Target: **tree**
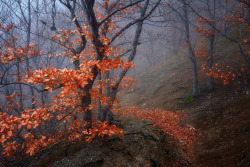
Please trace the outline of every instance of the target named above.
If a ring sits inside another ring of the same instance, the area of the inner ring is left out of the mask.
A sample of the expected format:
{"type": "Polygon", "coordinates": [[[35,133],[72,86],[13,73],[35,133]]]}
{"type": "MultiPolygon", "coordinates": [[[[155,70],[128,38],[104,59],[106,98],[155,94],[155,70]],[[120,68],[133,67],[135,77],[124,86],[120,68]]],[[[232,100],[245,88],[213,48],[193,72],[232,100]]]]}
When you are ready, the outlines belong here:
{"type": "Polygon", "coordinates": [[[183,11],[183,13],[181,13],[172,6],[171,7],[173,11],[175,11],[178,16],[181,20],[184,27],[185,37],[186,44],[188,49],[188,56],[190,59],[192,63],[192,96],[196,96],[199,95],[200,92],[198,78],[198,74],[197,61],[196,59],[194,50],[192,45],[192,41],[190,35],[190,18],[189,18],[190,13],[188,9],[189,7],[189,2],[186,0],[180,0],[182,1],[178,1],[181,3],[183,11]]]}
{"type": "MultiPolygon", "coordinates": [[[[1,88],[11,85],[26,85],[37,91],[38,93],[46,91],[52,92],[55,97],[51,104],[41,104],[36,108],[28,108],[19,115],[13,115],[12,110],[21,106],[14,102],[18,94],[14,94],[6,97],[8,104],[3,106],[0,114],[1,148],[3,156],[10,158],[14,155],[22,155],[23,153],[34,155],[40,148],[65,139],[72,141],[73,140],[84,138],[89,142],[97,135],[102,137],[108,135],[117,134],[121,136],[122,131],[113,125],[107,125],[105,120],[109,119],[107,115],[116,101],[116,95],[119,89],[127,88],[132,81],[124,78],[127,72],[133,66],[132,62],[136,54],[136,50],[142,29],[143,22],[153,13],[160,2],[159,0],[151,7],[149,7],[150,0],[140,0],[132,2],[126,1],[109,1],[105,0],[96,2],[87,0],[76,1],[66,0],[60,0],[60,3],[64,5],[68,10],[77,29],[69,30],[58,30],[57,34],[52,36],[52,40],[62,46],[61,48],[62,52],[51,54],[50,57],[57,57],[62,56],[67,58],[74,64],[74,69],[66,68],[62,69],[58,69],[54,67],[48,67],[22,74],[22,77],[17,75],[17,82],[11,82],[1,83],[1,88]],[[112,46],[117,39],[122,39],[122,35],[128,29],[136,24],[136,29],[130,55],[126,61],[122,59],[123,50],[118,47],[112,46]],[[101,78],[99,83],[95,82],[98,75],[108,75],[109,71],[119,70],[121,71],[117,78],[113,78],[112,83],[108,76],[103,81],[109,84],[103,84],[101,78]],[[96,102],[99,100],[102,106],[100,122],[93,120],[92,112],[96,109],[96,102]],[[46,133],[46,127],[43,123],[49,123],[53,121],[53,126],[57,131],[50,134],[46,133]],[[116,22],[127,16],[133,15],[131,20],[126,20],[127,24],[121,28],[116,22]],[[78,13],[76,9],[80,9],[83,11],[78,13]],[[108,13],[102,12],[110,8],[108,13]],[[98,93],[98,88],[104,91],[98,93]],[[14,105],[8,105],[10,101],[14,105]]],[[[21,63],[31,57],[42,53],[36,50],[37,45],[20,46],[16,49],[10,41],[18,39],[14,37],[5,42],[1,48],[2,52],[1,57],[1,63],[8,64],[15,61],[19,58],[21,63]]],[[[7,27],[1,26],[3,31],[9,31],[13,27],[7,27]]]]}
{"type": "Polygon", "coordinates": [[[191,44],[190,34],[190,30],[189,23],[190,25],[189,19],[189,15],[187,2],[186,0],[182,0],[184,15],[183,19],[185,30],[186,38],[186,42],[188,47],[189,53],[189,57],[192,63],[192,72],[193,88],[192,95],[195,96],[199,94],[200,92],[198,80],[198,75],[197,62],[193,48],[191,44]]]}
{"type": "MultiPolygon", "coordinates": [[[[207,10],[204,12],[202,13],[206,13],[207,16],[206,21],[202,18],[199,17],[197,20],[200,25],[199,25],[193,28],[200,34],[200,36],[206,38],[203,40],[209,40],[209,45],[208,50],[206,47],[202,46],[198,49],[196,53],[196,57],[204,58],[203,59],[204,62],[205,60],[207,67],[206,66],[207,73],[209,73],[213,70],[213,66],[215,51],[216,31],[216,2],[213,0],[212,1],[208,1],[206,2],[207,10]],[[209,25],[207,25],[207,21],[209,21],[209,25]],[[207,53],[205,52],[208,52],[208,56],[206,56],[207,53]]],[[[210,92],[213,88],[213,77],[212,75],[208,75],[207,80],[207,88],[210,92]]]]}
{"type": "MultiPolygon", "coordinates": [[[[246,35],[248,30],[245,19],[246,14],[244,10],[242,12],[242,5],[237,2],[230,2],[235,4],[230,11],[231,15],[222,16],[223,18],[226,17],[222,22],[223,24],[222,31],[218,28],[221,22],[219,17],[215,17],[215,13],[220,10],[216,10],[218,3],[212,0],[212,8],[207,0],[208,11],[210,18],[203,15],[196,11],[193,7],[189,6],[192,11],[199,17],[198,19],[202,26],[201,28],[195,28],[201,35],[207,39],[210,39],[209,45],[209,49],[206,49],[203,45],[197,52],[197,56],[201,57],[205,60],[202,64],[203,70],[207,70],[206,74],[208,77],[207,83],[207,87],[210,91],[213,87],[212,82],[212,78],[220,78],[226,86],[231,80],[238,80],[244,93],[249,85],[246,81],[248,73],[246,69],[249,68],[249,57],[247,53],[247,50],[243,49],[241,42],[231,36],[233,32],[235,34],[240,33],[240,38],[244,43],[248,42],[244,40],[244,34],[246,35]],[[231,63],[227,66],[223,64],[219,65],[217,63],[213,67],[215,44],[215,36],[220,35],[230,41],[236,43],[243,58],[246,64],[247,63],[248,67],[243,64],[239,64],[231,63]],[[225,25],[234,25],[240,28],[236,31],[229,28],[225,30],[225,25]]],[[[226,5],[227,11],[229,6],[226,5]]]]}

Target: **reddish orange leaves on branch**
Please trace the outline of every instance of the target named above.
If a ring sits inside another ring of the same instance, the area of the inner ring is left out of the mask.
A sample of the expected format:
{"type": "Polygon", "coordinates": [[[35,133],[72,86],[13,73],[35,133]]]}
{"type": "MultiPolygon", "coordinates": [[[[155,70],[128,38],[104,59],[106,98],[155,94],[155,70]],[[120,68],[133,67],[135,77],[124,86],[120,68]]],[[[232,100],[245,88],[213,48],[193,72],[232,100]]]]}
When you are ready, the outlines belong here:
{"type": "Polygon", "coordinates": [[[64,132],[60,131],[52,135],[39,135],[34,133],[36,129],[37,129],[47,120],[51,119],[52,115],[48,113],[48,109],[41,108],[36,110],[31,110],[23,112],[21,117],[12,116],[8,116],[6,113],[0,114],[0,133],[1,131],[0,139],[0,144],[3,149],[2,155],[4,155],[9,158],[17,151],[22,149],[26,150],[25,153],[33,156],[41,148],[59,141],[62,140],[68,139],[69,141],[80,140],[83,138],[85,138],[87,142],[91,142],[96,136],[104,137],[105,136],[117,135],[122,138],[122,130],[118,128],[114,125],[108,125],[107,122],[94,123],[92,127],[87,131],[84,127],[87,123],[83,121],[79,120],[74,120],[73,123],[69,127],[69,131],[64,132]],[[24,142],[18,144],[15,140],[16,136],[24,142]],[[21,130],[28,132],[21,135],[18,133],[21,130]],[[29,132],[31,129],[33,132],[29,132]]]}
{"type": "MultiPolygon", "coordinates": [[[[111,21],[108,26],[108,31],[104,32],[100,29],[100,41],[104,46],[99,50],[104,50],[105,59],[101,60],[96,60],[96,47],[91,43],[92,35],[88,26],[82,26],[82,32],[78,30],[60,30],[58,34],[51,37],[54,41],[63,45],[63,52],[52,55],[49,57],[62,56],[66,57],[72,62],[79,61],[79,67],[76,69],[71,69],[43,68],[24,74],[24,79],[17,75],[17,84],[25,84],[33,86],[43,86],[41,91],[46,91],[53,92],[54,98],[50,104],[42,105],[38,103],[36,109],[30,109],[27,107],[24,111],[20,109],[20,105],[16,100],[21,95],[2,96],[6,99],[7,105],[1,105],[0,122],[0,153],[9,159],[15,156],[20,156],[27,154],[31,156],[35,155],[40,149],[64,140],[72,141],[77,140],[85,140],[90,143],[97,135],[101,137],[115,135],[122,136],[122,130],[113,125],[109,125],[105,122],[100,123],[92,122],[92,127],[87,130],[85,126],[90,124],[82,120],[82,113],[88,110],[96,109],[97,100],[100,100],[102,105],[109,105],[110,101],[110,97],[98,94],[98,88],[103,89],[104,94],[106,88],[107,82],[111,88],[117,80],[115,77],[112,81],[107,80],[103,80],[92,87],[90,91],[90,96],[92,103],[88,106],[82,106],[81,98],[87,95],[83,90],[88,83],[94,79],[92,69],[96,68],[100,75],[106,72],[118,69],[125,70],[134,66],[133,62],[122,60],[121,55],[124,51],[117,47],[110,46],[111,40],[102,33],[108,33],[113,34],[118,27],[115,21],[111,21]],[[74,52],[74,46],[81,45],[80,35],[84,35],[90,44],[79,55],[74,52]],[[52,122],[56,128],[53,133],[46,132],[52,122]],[[19,108],[20,114],[13,114],[13,110],[19,108]]],[[[12,41],[19,40],[15,37],[10,39],[6,42],[3,42],[0,47],[0,63],[9,64],[32,56],[36,56],[42,52],[35,50],[36,45],[20,46],[15,48],[12,41]]],[[[118,88],[122,89],[131,87],[133,80],[124,78],[118,88]]],[[[12,27],[5,28],[0,26],[3,31],[10,31],[12,27]]],[[[117,105],[119,99],[116,99],[112,105],[117,105]]],[[[132,12],[134,9],[127,9],[128,12],[132,12]]],[[[75,21],[79,18],[75,17],[72,21],[75,21]]],[[[126,11],[121,11],[122,14],[126,11]]],[[[110,109],[114,111],[117,109],[110,109]]]]}
{"type": "MultiPolygon", "coordinates": [[[[126,15],[133,14],[137,19],[138,15],[133,13],[141,8],[139,4],[125,7],[125,3],[109,0],[105,0],[95,9],[96,19],[101,22],[100,27],[97,32],[91,32],[91,25],[85,24],[72,30],[61,30],[55,35],[50,38],[58,44],[57,48],[62,49],[62,52],[48,55],[50,58],[58,56],[67,57],[75,69],[58,69],[54,67],[48,68],[42,68],[34,70],[30,69],[27,74],[23,69],[20,75],[17,71],[14,75],[18,78],[11,84],[21,85],[22,84],[35,89],[39,93],[46,91],[53,92],[50,94],[53,98],[49,104],[41,103],[42,100],[32,101],[31,105],[36,103],[35,109],[31,109],[28,105],[21,108],[17,100],[22,97],[19,95],[3,96],[8,104],[1,105],[0,122],[0,153],[8,158],[15,156],[21,156],[28,154],[31,156],[35,155],[40,149],[64,140],[72,141],[77,140],[85,140],[90,143],[97,135],[101,137],[115,135],[122,136],[122,130],[113,125],[108,125],[107,122],[98,122],[86,123],[82,118],[86,111],[90,112],[96,108],[98,102],[102,105],[118,105],[119,99],[111,101],[109,96],[105,96],[107,89],[112,87],[119,81],[119,89],[131,88],[134,82],[132,78],[125,78],[121,81],[116,77],[107,79],[104,77],[99,81],[94,81],[99,73],[100,76],[105,73],[119,69],[125,71],[134,66],[132,61],[127,61],[122,58],[123,50],[118,47],[111,46],[112,41],[118,36],[120,37],[123,32],[120,27],[116,22],[121,20],[126,15]],[[116,14],[109,17],[107,13],[107,8],[118,11],[116,14]],[[18,108],[18,114],[13,114],[14,110],[18,108]],[[94,40],[98,40],[98,46],[94,40]],[[80,47],[81,51],[76,51],[80,47]],[[107,29],[102,27],[104,24],[107,29]],[[98,92],[101,89],[103,93],[98,92]],[[83,46],[86,41],[87,45],[83,46]],[[93,36],[97,38],[93,40],[93,36]]],[[[21,64],[25,58],[29,58],[43,53],[35,50],[37,45],[33,44],[26,46],[18,46],[14,47],[13,43],[19,39],[15,36],[0,44],[0,63],[9,64],[17,62],[21,64]]],[[[0,24],[1,31],[10,31],[13,27],[11,26],[6,28],[0,24]]],[[[78,16],[74,16],[71,21],[76,22],[82,18],[78,16]]],[[[119,112],[121,111],[113,108],[109,110],[119,112]]],[[[0,73],[1,78],[6,74],[0,73]]],[[[84,11],[79,14],[84,16],[84,11]]]]}
{"type": "Polygon", "coordinates": [[[213,35],[214,35],[212,31],[212,27],[211,29],[210,24],[215,23],[213,22],[217,22],[214,20],[210,20],[206,19],[206,21],[204,18],[198,17],[196,20],[197,23],[198,21],[199,25],[197,26],[193,26],[196,31],[201,35],[198,36],[203,37],[209,38],[213,35]]]}

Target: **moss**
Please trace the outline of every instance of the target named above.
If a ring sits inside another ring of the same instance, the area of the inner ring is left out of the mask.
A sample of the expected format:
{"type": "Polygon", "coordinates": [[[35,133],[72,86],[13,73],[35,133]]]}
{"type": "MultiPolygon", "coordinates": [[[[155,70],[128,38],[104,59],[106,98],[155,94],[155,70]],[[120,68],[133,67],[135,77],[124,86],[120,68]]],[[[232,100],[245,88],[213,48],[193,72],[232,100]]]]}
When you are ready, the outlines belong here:
{"type": "Polygon", "coordinates": [[[180,105],[181,103],[180,99],[179,101],[178,99],[175,103],[176,105],[180,105]]]}
{"type": "Polygon", "coordinates": [[[185,97],[180,100],[175,101],[175,104],[178,105],[186,105],[194,102],[195,100],[193,97],[191,92],[189,93],[185,96],[185,97]]]}
{"type": "Polygon", "coordinates": [[[191,93],[190,93],[184,98],[183,103],[184,104],[188,104],[194,102],[194,98],[193,98],[191,93]]]}

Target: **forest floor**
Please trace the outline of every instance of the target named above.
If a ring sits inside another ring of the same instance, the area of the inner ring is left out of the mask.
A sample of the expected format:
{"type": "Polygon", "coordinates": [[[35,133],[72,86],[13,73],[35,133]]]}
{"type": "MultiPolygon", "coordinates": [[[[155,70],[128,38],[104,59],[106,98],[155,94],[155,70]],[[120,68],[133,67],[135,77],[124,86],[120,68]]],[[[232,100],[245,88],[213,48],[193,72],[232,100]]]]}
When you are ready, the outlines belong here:
{"type": "MultiPolygon", "coordinates": [[[[182,110],[187,113],[187,117],[181,122],[181,125],[191,124],[197,129],[202,130],[202,136],[193,146],[194,155],[192,160],[187,158],[180,148],[176,146],[172,137],[167,135],[165,136],[158,130],[153,127],[150,122],[142,121],[132,117],[119,117],[120,122],[117,125],[124,130],[124,137],[121,139],[114,137],[103,139],[97,139],[93,142],[89,144],[83,144],[79,147],[71,146],[67,147],[67,153],[59,155],[52,151],[49,156],[46,156],[33,166],[48,166],[57,167],[61,166],[68,167],[92,167],[96,166],[109,167],[145,167],[153,167],[157,166],[162,167],[172,167],[180,163],[182,164],[178,166],[204,167],[250,167],[250,94],[243,93],[236,91],[238,87],[237,83],[227,85],[223,85],[220,80],[215,82],[215,89],[211,92],[207,92],[201,85],[201,95],[196,98],[192,98],[190,94],[191,90],[191,73],[189,60],[182,56],[172,56],[167,61],[166,68],[158,69],[153,68],[137,77],[138,82],[133,91],[123,91],[118,94],[123,107],[138,106],[142,109],[148,108],[153,109],[159,108],[168,111],[175,111],[182,110]]],[[[200,72],[200,84],[205,86],[206,76],[200,72]]],[[[234,47],[229,47],[228,52],[233,52],[234,47]]],[[[221,51],[221,55],[226,54],[221,51]]]]}
{"type": "Polygon", "coordinates": [[[80,151],[75,153],[52,164],[51,167],[119,167],[145,167],[168,166],[174,166],[174,162],[181,162],[184,164],[188,162],[180,155],[178,148],[177,148],[174,143],[166,142],[164,141],[173,141],[171,137],[162,135],[157,129],[150,127],[151,123],[146,121],[141,121],[128,119],[130,120],[123,125],[124,135],[121,140],[117,137],[113,137],[105,139],[97,139],[93,142],[84,146],[80,151]]]}
{"type": "MultiPolygon", "coordinates": [[[[188,116],[180,123],[184,125],[189,124],[202,131],[202,137],[194,144],[193,149],[195,154],[194,159],[188,166],[213,167],[250,167],[250,92],[245,92],[243,93],[239,91],[239,87],[237,82],[233,81],[228,85],[223,85],[222,82],[217,80],[215,83],[215,88],[212,92],[207,92],[204,85],[206,84],[206,77],[202,71],[199,76],[201,88],[201,95],[196,98],[192,98],[191,93],[191,86],[192,80],[190,67],[189,60],[179,61],[186,58],[184,57],[173,57],[168,60],[167,68],[160,70],[152,70],[145,75],[139,76],[138,82],[133,91],[122,92],[124,93],[120,95],[121,101],[124,106],[140,106],[141,109],[146,108],[154,109],[155,108],[159,108],[168,111],[173,111],[182,110],[186,112],[188,116]]],[[[232,47],[224,53],[220,53],[221,55],[225,54],[232,53],[229,57],[234,56],[233,60],[240,62],[243,62],[238,58],[241,56],[234,53],[236,48],[232,47]]],[[[221,63],[220,55],[218,55],[216,61],[221,63]]]]}
{"type": "MultiPolygon", "coordinates": [[[[127,104],[140,106],[143,108],[160,108],[166,110],[183,110],[189,115],[180,123],[184,125],[189,124],[202,131],[202,137],[193,145],[194,155],[194,160],[187,166],[214,167],[246,167],[250,166],[250,95],[237,95],[232,92],[232,87],[228,86],[218,88],[213,92],[194,99],[186,104],[178,104],[185,100],[184,94],[186,89],[182,87],[171,93],[166,93],[167,86],[161,86],[150,96],[148,98],[144,96],[142,92],[137,92],[138,96],[140,95],[142,100],[141,102],[139,97],[132,96],[137,90],[124,96],[124,105],[127,104]],[[156,101],[155,99],[157,95],[158,99],[156,101]],[[131,98],[135,97],[135,99],[131,98]]],[[[174,85],[178,85],[175,81],[174,85]]]]}

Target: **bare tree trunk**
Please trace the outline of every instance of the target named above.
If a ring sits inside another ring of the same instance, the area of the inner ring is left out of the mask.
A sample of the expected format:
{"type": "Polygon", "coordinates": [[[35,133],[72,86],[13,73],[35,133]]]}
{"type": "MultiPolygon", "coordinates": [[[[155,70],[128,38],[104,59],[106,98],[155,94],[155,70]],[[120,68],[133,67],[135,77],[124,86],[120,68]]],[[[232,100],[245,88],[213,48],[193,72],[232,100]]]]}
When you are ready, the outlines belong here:
{"type": "Polygon", "coordinates": [[[199,87],[198,78],[197,62],[194,51],[191,45],[189,25],[189,17],[188,13],[187,4],[186,0],[182,0],[183,4],[184,14],[184,22],[186,37],[186,41],[188,45],[189,53],[189,57],[192,63],[192,80],[193,84],[192,96],[196,96],[199,95],[200,91],[199,87]]]}
{"type": "MultiPolygon", "coordinates": [[[[222,17],[226,18],[227,13],[228,9],[228,0],[224,0],[225,2],[224,12],[224,16],[222,17]]],[[[227,26],[226,22],[228,21],[224,20],[223,23],[223,32],[226,36],[227,34],[227,26]]]]}
{"type": "MultiPolygon", "coordinates": [[[[193,51],[193,49],[188,49],[190,50],[189,53],[190,58],[192,62],[192,79],[193,85],[192,96],[196,96],[199,95],[200,91],[199,87],[198,76],[197,61],[193,51]]],[[[189,47],[191,47],[190,45],[189,47]]]]}
{"type": "MultiPolygon", "coordinates": [[[[26,45],[28,46],[30,44],[31,34],[31,5],[30,0],[28,0],[28,19],[26,23],[27,23],[27,34],[26,45]]],[[[31,108],[34,109],[35,109],[35,104],[34,91],[32,87],[30,87],[31,95],[32,96],[31,99],[31,108]]],[[[30,68],[29,70],[30,66],[30,65],[28,57],[26,57],[26,69],[28,74],[30,70],[30,68]]],[[[25,17],[24,14],[23,17],[25,17]]],[[[21,3],[20,1],[19,3],[21,3]]],[[[20,5],[21,7],[21,4],[20,5]]]]}
{"type": "MultiPolygon", "coordinates": [[[[24,110],[23,101],[23,92],[21,84],[19,84],[20,97],[19,101],[20,99],[20,110],[23,111],[24,110]]],[[[18,75],[18,80],[21,79],[20,74],[20,62],[19,64],[20,60],[18,57],[17,62],[18,60],[17,67],[18,73],[17,71],[18,75]]]]}
{"type": "MultiPolygon", "coordinates": [[[[100,99],[98,103],[99,107],[98,105],[98,111],[100,114],[99,118],[97,119],[99,120],[103,122],[103,121],[108,120],[109,120],[109,124],[110,123],[112,119],[113,121],[113,115],[107,114],[111,112],[112,111],[108,110],[104,109],[108,107],[104,106],[101,106],[101,104],[100,99]]],[[[106,97],[110,97],[110,74],[109,76],[110,72],[108,71],[107,70],[104,74],[105,84],[105,88],[106,90],[105,95],[106,97]]],[[[103,28],[104,32],[103,35],[106,37],[109,26],[107,25],[110,23],[110,19],[109,19],[103,24],[103,28]]],[[[105,4],[105,8],[106,14],[110,14],[111,10],[109,8],[108,4],[105,4]]],[[[99,90],[100,94],[102,94],[103,93],[101,89],[99,90]]],[[[107,55],[106,57],[105,55],[105,59],[108,59],[107,55]]]]}
{"type": "MultiPolygon", "coordinates": [[[[213,65],[214,54],[215,40],[215,28],[216,24],[215,20],[216,4],[215,0],[213,0],[213,7],[212,18],[214,21],[212,24],[212,34],[210,38],[209,52],[208,67],[208,71],[206,72],[210,73],[212,69],[213,65]]],[[[213,80],[212,76],[208,76],[207,81],[207,88],[210,92],[213,88],[213,80]]]]}
{"type": "Polygon", "coordinates": [[[193,82],[193,89],[192,96],[196,96],[199,95],[200,91],[199,87],[198,76],[197,63],[195,58],[192,62],[192,68],[193,82]]]}
{"type": "Polygon", "coordinates": [[[248,5],[248,14],[247,23],[250,24],[250,2],[248,5]]]}
{"type": "Polygon", "coordinates": [[[149,41],[148,45],[150,46],[148,46],[149,50],[147,54],[146,52],[146,56],[145,54],[148,63],[151,68],[154,64],[154,54],[153,56],[154,52],[154,36],[153,38],[154,34],[151,32],[154,30],[150,30],[145,34],[147,34],[149,41]]]}
{"type": "Polygon", "coordinates": [[[150,47],[150,51],[151,61],[151,65],[153,68],[154,64],[154,33],[150,32],[149,35],[150,43],[149,41],[150,47]]]}

